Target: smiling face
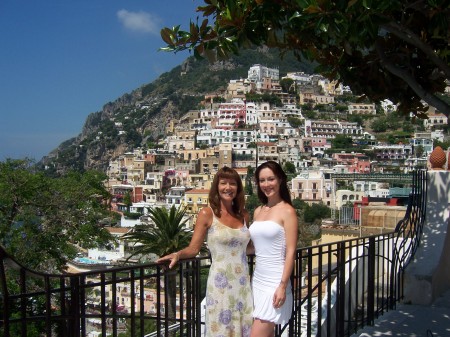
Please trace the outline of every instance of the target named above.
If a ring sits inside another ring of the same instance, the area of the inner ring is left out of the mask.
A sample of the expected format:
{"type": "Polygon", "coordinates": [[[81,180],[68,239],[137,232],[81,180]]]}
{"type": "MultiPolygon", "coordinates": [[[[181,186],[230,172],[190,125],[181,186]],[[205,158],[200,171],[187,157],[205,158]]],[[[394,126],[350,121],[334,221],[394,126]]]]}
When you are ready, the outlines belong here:
{"type": "Polygon", "coordinates": [[[245,206],[245,196],[242,181],[238,173],[233,169],[225,166],[216,173],[208,195],[209,206],[213,209],[214,214],[219,217],[221,213],[221,207],[224,202],[228,203],[230,201],[234,213],[242,217],[245,206]]]}
{"type": "Polygon", "coordinates": [[[218,183],[218,190],[220,198],[224,201],[229,201],[231,202],[236,197],[238,189],[238,186],[237,181],[231,178],[221,178],[218,183]]]}
{"type": "Polygon", "coordinates": [[[263,193],[267,196],[267,198],[275,197],[279,195],[280,184],[280,180],[279,179],[271,169],[267,168],[263,168],[259,173],[258,180],[257,182],[259,187],[263,193]]]}

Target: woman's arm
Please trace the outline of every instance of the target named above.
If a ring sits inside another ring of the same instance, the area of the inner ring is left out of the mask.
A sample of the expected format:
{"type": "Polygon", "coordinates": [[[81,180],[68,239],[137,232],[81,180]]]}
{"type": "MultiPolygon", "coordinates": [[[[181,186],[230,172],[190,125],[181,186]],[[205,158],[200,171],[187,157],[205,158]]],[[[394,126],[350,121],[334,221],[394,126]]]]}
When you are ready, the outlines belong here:
{"type": "Polygon", "coordinates": [[[286,244],[286,253],[285,262],[282,274],[280,283],[274,295],[273,303],[275,307],[279,307],[278,301],[284,303],[286,296],[286,288],[290,281],[290,277],[292,273],[295,261],[295,257],[297,245],[298,233],[298,224],[297,215],[294,208],[288,206],[283,211],[285,215],[283,221],[284,228],[285,232],[286,244]]]}
{"type": "Polygon", "coordinates": [[[200,210],[194,228],[194,232],[189,245],[185,248],[177,252],[169,254],[160,258],[155,262],[159,263],[167,261],[170,261],[169,268],[171,268],[181,259],[191,258],[196,256],[199,252],[205,240],[206,234],[208,229],[212,223],[213,216],[211,208],[205,207],[200,210]]]}

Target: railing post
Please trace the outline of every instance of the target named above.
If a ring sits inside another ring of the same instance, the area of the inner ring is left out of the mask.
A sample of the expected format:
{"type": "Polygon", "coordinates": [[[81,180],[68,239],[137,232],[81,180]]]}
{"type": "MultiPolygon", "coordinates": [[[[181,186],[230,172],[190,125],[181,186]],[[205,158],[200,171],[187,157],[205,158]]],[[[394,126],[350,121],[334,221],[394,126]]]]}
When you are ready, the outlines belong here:
{"type": "Polygon", "coordinates": [[[195,282],[195,303],[197,304],[195,308],[195,336],[201,336],[201,302],[202,300],[200,295],[201,283],[201,271],[200,273],[201,265],[201,260],[197,259],[194,261],[195,269],[194,267],[196,279],[195,282]]]}
{"type": "Polygon", "coordinates": [[[373,325],[374,321],[375,311],[375,277],[376,279],[375,270],[375,264],[377,259],[376,252],[375,241],[375,237],[369,237],[368,258],[368,267],[367,283],[368,281],[367,288],[367,325],[373,325]]]}
{"type": "Polygon", "coordinates": [[[80,303],[79,298],[80,300],[80,285],[78,276],[71,276],[70,279],[70,290],[69,313],[69,317],[70,317],[68,325],[69,326],[68,337],[80,337],[80,312],[79,314],[80,303]]]}
{"type": "MultiPolygon", "coordinates": [[[[27,299],[25,296],[21,296],[20,301],[21,326],[21,332],[22,336],[27,336],[27,323],[25,317],[26,319],[27,313],[27,299]]],[[[26,273],[24,269],[20,269],[20,290],[21,294],[23,294],[27,293],[26,282],[26,273]]]]}
{"type": "Polygon", "coordinates": [[[345,252],[346,242],[339,242],[337,246],[337,277],[337,283],[336,306],[337,309],[336,314],[336,327],[335,336],[345,336],[345,317],[346,285],[346,275],[345,271],[346,269],[346,265],[345,261],[346,259],[345,252]]]}
{"type": "Polygon", "coordinates": [[[0,287],[2,297],[0,299],[0,305],[2,313],[1,331],[4,337],[10,337],[9,330],[9,295],[6,278],[5,271],[4,259],[6,259],[7,255],[5,251],[0,247],[0,279],[1,289],[0,287]]]}

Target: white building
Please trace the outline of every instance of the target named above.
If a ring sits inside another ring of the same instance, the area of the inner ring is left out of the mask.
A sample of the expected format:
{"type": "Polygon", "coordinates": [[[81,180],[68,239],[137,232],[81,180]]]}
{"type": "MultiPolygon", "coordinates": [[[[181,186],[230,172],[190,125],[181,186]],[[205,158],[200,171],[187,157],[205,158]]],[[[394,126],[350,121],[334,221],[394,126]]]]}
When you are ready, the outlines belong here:
{"type": "Polygon", "coordinates": [[[303,114],[302,116],[301,108],[297,108],[295,104],[287,104],[282,107],[276,107],[275,109],[280,112],[281,112],[282,116],[286,118],[289,117],[294,117],[300,119],[304,119],[303,114]]]}
{"type": "MultiPolygon", "coordinates": [[[[437,128],[441,128],[448,125],[448,117],[441,113],[437,113],[429,112],[428,115],[428,119],[424,119],[424,127],[427,129],[437,128]]],[[[431,110],[432,109],[428,110],[431,111],[431,110]]]]}
{"type": "Polygon", "coordinates": [[[254,64],[256,65],[251,66],[249,70],[248,71],[248,78],[249,80],[257,83],[262,82],[264,78],[270,78],[274,80],[279,80],[279,69],[266,67],[259,64],[254,64]]]}
{"type": "Polygon", "coordinates": [[[371,104],[365,103],[350,103],[348,106],[348,113],[351,115],[376,115],[376,108],[374,103],[369,103],[371,104]]]}

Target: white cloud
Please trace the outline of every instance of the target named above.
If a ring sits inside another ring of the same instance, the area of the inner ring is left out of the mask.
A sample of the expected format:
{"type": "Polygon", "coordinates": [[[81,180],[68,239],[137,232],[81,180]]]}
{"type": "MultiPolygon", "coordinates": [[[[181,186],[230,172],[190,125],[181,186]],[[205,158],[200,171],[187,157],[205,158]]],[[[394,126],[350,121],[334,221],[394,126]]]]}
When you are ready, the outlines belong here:
{"type": "Polygon", "coordinates": [[[156,16],[146,12],[142,11],[137,12],[133,12],[123,9],[122,9],[117,12],[117,16],[119,20],[124,26],[127,29],[132,31],[148,33],[155,34],[159,34],[160,28],[161,19],[156,16]]]}

